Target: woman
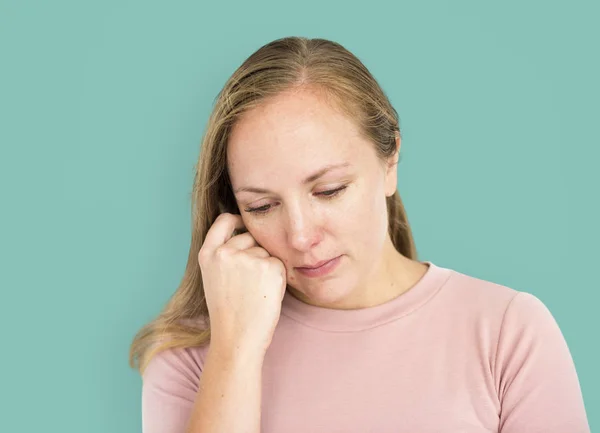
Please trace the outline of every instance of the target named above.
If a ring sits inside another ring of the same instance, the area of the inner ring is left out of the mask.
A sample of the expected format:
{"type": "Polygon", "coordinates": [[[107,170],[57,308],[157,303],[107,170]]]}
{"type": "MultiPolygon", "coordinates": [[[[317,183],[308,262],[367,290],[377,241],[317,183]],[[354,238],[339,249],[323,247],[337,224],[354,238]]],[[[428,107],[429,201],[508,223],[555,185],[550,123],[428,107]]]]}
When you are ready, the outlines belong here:
{"type": "Polygon", "coordinates": [[[545,305],[535,296],[418,260],[408,220],[396,187],[401,138],[397,113],[364,65],[339,44],[321,39],[287,38],[269,43],[250,56],[230,78],[219,95],[204,136],[194,185],[192,242],[184,280],[160,316],[138,333],[131,348],[130,362],[143,373],[143,433],[332,432],[589,432],[589,428],[574,363],[560,330],[545,305]]]}

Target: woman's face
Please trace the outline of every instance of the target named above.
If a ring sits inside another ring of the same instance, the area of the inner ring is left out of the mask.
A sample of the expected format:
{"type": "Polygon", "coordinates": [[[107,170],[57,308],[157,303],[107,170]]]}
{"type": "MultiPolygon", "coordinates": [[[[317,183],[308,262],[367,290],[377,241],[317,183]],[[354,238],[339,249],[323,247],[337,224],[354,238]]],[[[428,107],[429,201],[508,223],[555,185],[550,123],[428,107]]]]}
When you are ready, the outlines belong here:
{"type": "Polygon", "coordinates": [[[371,280],[382,269],[389,240],[387,221],[386,198],[396,191],[396,175],[395,156],[386,164],[377,157],[373,144],[361,137],[352,121],[331,107],[314,92],[304,90],[284,93],[245,114],[234,126],[228,145],[228,166],[233,189],[243,220],[248,230],[262,247],[285,264],[288,285],[296,296],[314,305],[343,305],[358,297],[371,280]],[[312,275],[299,269],[336,258],[336,267],[324,275],[312,275]]]}

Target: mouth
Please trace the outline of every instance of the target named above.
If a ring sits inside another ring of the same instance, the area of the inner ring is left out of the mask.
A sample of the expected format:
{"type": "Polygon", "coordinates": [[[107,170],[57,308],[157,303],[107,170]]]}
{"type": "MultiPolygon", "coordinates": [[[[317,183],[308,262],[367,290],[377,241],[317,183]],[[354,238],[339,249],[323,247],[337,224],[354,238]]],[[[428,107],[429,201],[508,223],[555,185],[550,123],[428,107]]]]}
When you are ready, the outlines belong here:
{"type": "Polygon", "coordinates": [[[340,262],[342,256],[335,257],[335,258],[318,262],[312,266],[308,266],[296,267],[295,269],[303,275],[309,277],[318,277],[326,275],[334,271],[340,262]]]}
{"type": "Polygon", "coordinates": [[[316,269],[324,265],[338,257],[333,257],[335,258],[320,261],[314,264],[308,265],[310,264],[303,265],[295,268],[300,269],[316,269]]]}

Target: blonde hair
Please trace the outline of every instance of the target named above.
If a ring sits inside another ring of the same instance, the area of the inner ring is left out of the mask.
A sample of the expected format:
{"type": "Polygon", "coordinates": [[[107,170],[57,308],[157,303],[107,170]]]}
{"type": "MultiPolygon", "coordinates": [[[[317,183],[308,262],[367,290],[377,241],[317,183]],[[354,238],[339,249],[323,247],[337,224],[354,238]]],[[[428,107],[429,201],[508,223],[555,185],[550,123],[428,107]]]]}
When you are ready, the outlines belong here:
{"type": "MultiPolygon", "coordinates": [[[[160,314],[136,333],[130,348],[129,365],[143,373],[151,358],[160,351],[173,348],[202,346],[210,340],[209,314],[205,298],[201,272],[198,261],[198,254],[209,229],[219,214],[224,211],[240,214],[228,178],[226,154],[228,139],[233,126],[243,113],[272,97],[291,89],[313,88],[318,90],[354,121],[363,135],[374,144],[378,156],[383,160],[396,152],[396,135],[400,136],[398,115],[380,86],[360,60],[338,43],[323,39],[310,39],[302,37],[287,37],[270,42],[257,50],[235,71],[218,94],[202,140],[199,159],[197,163],[192,194],[192,237],[186,269],[179,286],[160,314]]],[[[405,210],[397,190],[394,195],[387,198],[389,233],[395,248],[405,257],[416,259],[416,250],[405,210]]]]}

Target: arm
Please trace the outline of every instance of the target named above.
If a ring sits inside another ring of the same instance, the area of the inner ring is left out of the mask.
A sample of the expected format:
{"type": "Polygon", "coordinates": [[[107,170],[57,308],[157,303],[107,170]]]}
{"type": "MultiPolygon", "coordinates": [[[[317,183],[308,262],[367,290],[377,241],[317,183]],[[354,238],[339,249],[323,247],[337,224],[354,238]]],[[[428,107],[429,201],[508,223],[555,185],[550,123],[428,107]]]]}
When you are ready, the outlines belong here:
{"type": "Polygon", "coordinates": [[[216,348],[209,350],[197,397],[186,433],[260,433],[262,367],[264,357],[248,351],[234,353],[230,350],[220,350],[216,348]]]}
{"type": "Polygon", "coordinates": [[[209,347],[203,367],[184,349],[167,350],[158,354],[150,361],[143,375],[142,400],[142,433],[215,433],[219,432],[238,433],[258,433],[260,428],[261,376],[263,357],[252,351],[233,351],[215,346],[209,347]]]}
{"type": "Polygon", "coordinates": [[[519,292],[507,308],[500,333],[494,369],[495,382],[501,404],[500,425],[499,433],[590,433],[581,391],[574,363],[565,340],[555,320],[545,305],[536,297],[528,293],[519,292]]]}

